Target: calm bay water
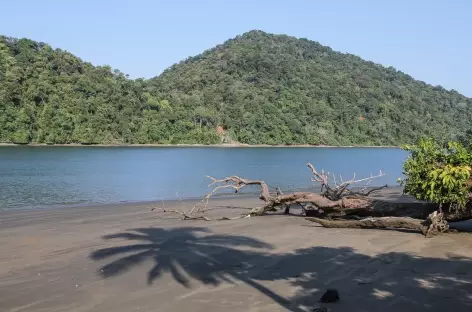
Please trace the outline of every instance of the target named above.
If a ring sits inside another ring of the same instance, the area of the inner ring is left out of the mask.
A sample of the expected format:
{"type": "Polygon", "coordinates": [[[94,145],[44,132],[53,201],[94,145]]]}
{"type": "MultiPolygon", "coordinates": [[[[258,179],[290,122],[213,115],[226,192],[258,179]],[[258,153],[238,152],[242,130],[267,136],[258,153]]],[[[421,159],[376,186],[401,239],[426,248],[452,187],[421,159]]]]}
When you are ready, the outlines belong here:
{"type": "Polygon", "coordinates": [[[199,197],[208,191],[208,175],[221,178],[232,174],[253,179],[263,179],[272,187],[279,185],[282,190],[293,189],[304,189],[312,187],[311,175],[305,164],[311,161],[316,167],[340,174],[345,178],[351,178],[354,171],[358,178],[378,173],[380,169],[388,175],[374,181],[375,185],[388,184],[395,185],[397,179],[401,174],[403,162],[408,154],[400,149],[388,148],[184,148],[106,147],[0,147],[0,209],[33,208],[87,204],[94,204],[199,197]]]}

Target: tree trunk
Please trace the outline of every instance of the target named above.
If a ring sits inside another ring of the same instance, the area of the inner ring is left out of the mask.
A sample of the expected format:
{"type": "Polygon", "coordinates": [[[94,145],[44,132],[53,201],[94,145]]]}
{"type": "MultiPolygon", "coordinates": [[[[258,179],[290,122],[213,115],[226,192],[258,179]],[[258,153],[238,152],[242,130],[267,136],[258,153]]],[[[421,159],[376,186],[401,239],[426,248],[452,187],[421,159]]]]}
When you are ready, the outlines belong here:
{"type": "Polygon", "coordinates": [[[316,217],[325,218],[348,217],[354,215],[361,217],[386,217],[390,216],[395,217],[406,217],[424,219],[431,213],[437,209],[437,205],[428,203],[417,202],[401,203],[390,201],[384,201],[374,200],[367,198],[343,198],[343,207],[335,207],[328,209],[322,209],[322,212],[318,209],[306,209],[306,215],[316,217]]]}
{"type": "Polygon", "coordinates": [[[258,208],[254,212],[255,216],[278,207],[286,208],[294,204],[300,205],[305,207],[305,214],[308,216],[323,218],[336,218],[347,217],[355,215],[361,217],[385,217],[389,216],[406,217],[424,219],[431,213],[437,209],[436,205],[424,203],[400,203],[374,200],[367,197],[358,196],[356,197],[343,197],[342,199],[334,201],[325,197],[320,194],[308,192],[297,192],[290,194],[273,197],[267,196],[267,191],[265,191],[266,196],[260,196],[265,202],[265,208],[258,208]],[[306,208],[309,206],[313,208],[306,208]]]}
{"type": "Polygon", "coordinates": [[[369,218],[358,220],[330,220],[311,217],[305,218],[308,220],[319,224],[327,228],[355,228],[364,229],[368,228],[375,229],[386,229],[390,228],[397,229],[407,229],[419,231],[427,237],[435,236],[440,233],[446,232],[450,229],[447,223],[443,218],[443,213],[433,212],[428,217],[426,220],[422,220],[404,217],[391,217],[369,218]]]}

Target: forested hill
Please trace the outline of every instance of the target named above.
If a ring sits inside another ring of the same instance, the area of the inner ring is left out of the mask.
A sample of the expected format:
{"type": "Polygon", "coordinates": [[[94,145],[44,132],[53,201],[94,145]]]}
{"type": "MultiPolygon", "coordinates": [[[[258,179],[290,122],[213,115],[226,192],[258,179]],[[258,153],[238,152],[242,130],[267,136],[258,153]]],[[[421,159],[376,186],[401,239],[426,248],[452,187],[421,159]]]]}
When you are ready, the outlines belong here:
{"type": "Polygon", "coordinates": [[[49,45],[32,41],[28,39],[18,39],[0,37],[0,141],[20,143],[38,142],[51,143],[75,143],[133,142],[140,125],[144,107],[144,82],[128,80],[120,71],[112,71],[110,67],[95,67],[62,50],[53,50],[49,45]]]}
{"type": "Polygon", "coordinates": [[[184,107],[189,114],[204,107],[213,124],[220,123],[229,130],[234,140],[247,143],[299,143],[343,145],[348,144],[364,144],[387,145],[412,142],[422,135],[445,138],[463,131],[469,125],[472,115],[472,101],[454,91],[448,91],[440,87],[430,86],[392,68],[386,68],[352,55],[339,53],[316,42],[282,35],[273,35],[258,31],[251,31],[204,53],[173,66],[151,82],[162,94],[171,95],[169,99],[173,106],[184,107]]]}
{"type": "Polygon", "coordinates": [[[35,142],[56,143],[217,143],[228,141],[255,144],[395,145],[414,142],[419,136],[431,136],[443,139],[453,138],[465,132],[472,118],[472,100],[452,91],[428,85],[392,68],[386,68],[352,55],[336,52],[316,42],[282,35],[273,35],[258,31],[251,31],[228,41],[223,44],[171,67],[159,76],[150,80],[130,80],[122,73],[107,67],[95,67],[64,51],[26,39],[0,38],[0,141],[22,143],[35,142]]]}

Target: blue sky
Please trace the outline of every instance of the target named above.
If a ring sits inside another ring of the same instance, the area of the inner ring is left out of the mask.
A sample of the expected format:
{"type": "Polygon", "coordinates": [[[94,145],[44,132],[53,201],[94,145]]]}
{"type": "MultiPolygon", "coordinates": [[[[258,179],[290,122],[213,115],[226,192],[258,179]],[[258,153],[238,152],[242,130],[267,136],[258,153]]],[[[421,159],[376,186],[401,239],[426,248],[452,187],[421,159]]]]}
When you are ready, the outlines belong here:
{"type": "Polygon", "coordinates": [[[376,0],[336,1],[297,0],[283,1],[250,0],[227,1],[138,0],[92,1],[15,0],[1,2],[0,34],[16,37],[25,37],[51,44],[55,48],[62,48],[96,65],[109,65],[135,77],[154,77],[167,67],[189,56],[195,55],[241,33],[254,29],[306,38],[320,42],[342,52],[348,52],[387,66],[392,66],[426,82],[456,90],[472,98],[472,82],[470,78],[472,71],[472,0],[412,0],[380,1],[376,0]]]}

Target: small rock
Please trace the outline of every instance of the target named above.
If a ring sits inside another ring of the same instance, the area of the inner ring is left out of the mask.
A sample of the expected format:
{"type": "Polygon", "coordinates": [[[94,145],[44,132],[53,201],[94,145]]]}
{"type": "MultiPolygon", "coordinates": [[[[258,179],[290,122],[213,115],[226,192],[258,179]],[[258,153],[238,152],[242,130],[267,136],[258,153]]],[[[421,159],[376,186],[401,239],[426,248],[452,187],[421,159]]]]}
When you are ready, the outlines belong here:
{"type": "Polygon", "coordinates": [[[320,302],[325,303],[329,303],[338,301],[340,299],[338,291],[335,289],[328,289],[322,296],[320,299],[320,302]]]}

